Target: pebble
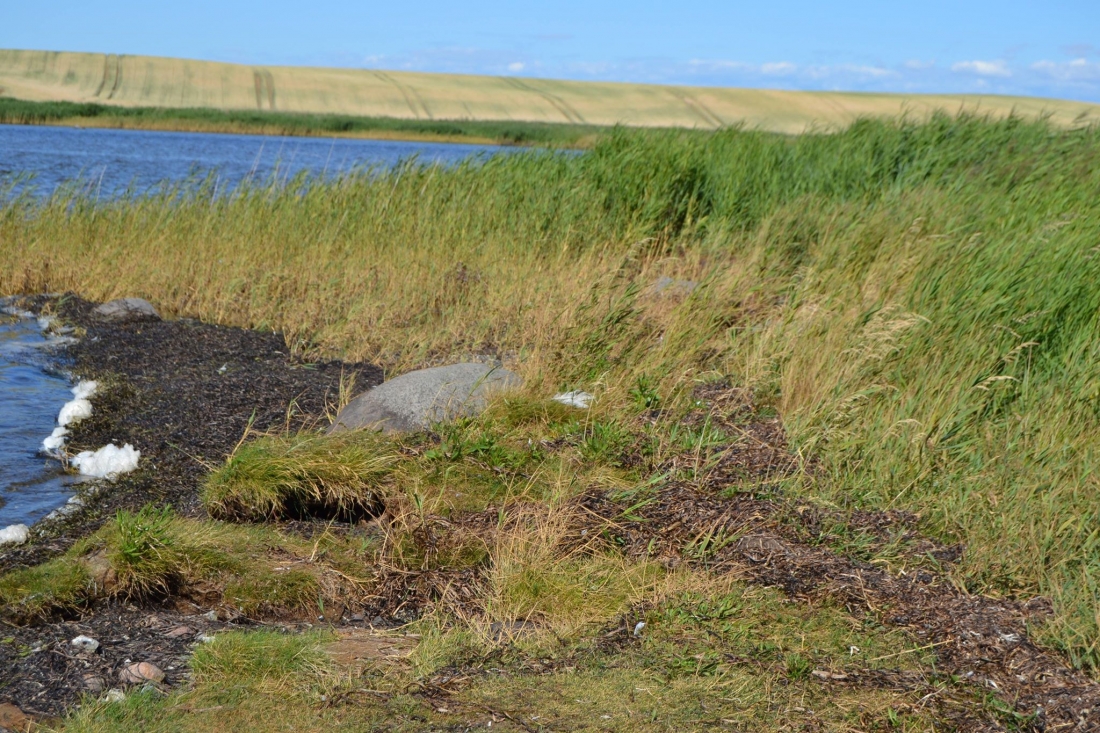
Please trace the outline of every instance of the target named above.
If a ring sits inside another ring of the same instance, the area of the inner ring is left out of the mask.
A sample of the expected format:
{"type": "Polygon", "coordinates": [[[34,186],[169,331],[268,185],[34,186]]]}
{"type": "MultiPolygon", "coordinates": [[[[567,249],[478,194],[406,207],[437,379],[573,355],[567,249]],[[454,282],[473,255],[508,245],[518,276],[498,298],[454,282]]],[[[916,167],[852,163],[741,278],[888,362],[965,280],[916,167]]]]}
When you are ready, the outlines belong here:
{"type": "Polygon", "coordinates": [[[178,638],[192,635],[194,634],[194,630],[188,626],[182,625],[174,628],[164,633],[167,638],[178,638]]]}
{"type": "Polygon", "coordinates": [[[218,621],[218,610],[214,609],[202,615],[204,619],[214,622],[218,621]]]}
{"type": "Polygon", "coordinates": [[[78,648],[82,651],[89,653],[95,653],[101,644],[96,640],[90,637],[83,635],[79,635],[71,640],[70,644],[73,646],[78,648]]]}
{"type": "Polygon", "coordinates": [[[94,674],[85,674],[82,679],[85,689],[94,694],[97,694],[103,691],[106,687],[106,681],[101,677],[94,674]]]}
{"type": "Polygon", "coordinates": [[[120,680],[123,684],[138,684],[146,682],[160,682],[164,680],[165,676],[164,672],[157,666],[147,662],[137,662],[130,665],[123,669],[119,676],[120,680]]]}
{"type": "Polygon", "coordinates": [[[123,691],[113,687],[112,689],[108,690],[103,699],[108,702],[115,703],[124,701],[127,697],[123,691]]]}

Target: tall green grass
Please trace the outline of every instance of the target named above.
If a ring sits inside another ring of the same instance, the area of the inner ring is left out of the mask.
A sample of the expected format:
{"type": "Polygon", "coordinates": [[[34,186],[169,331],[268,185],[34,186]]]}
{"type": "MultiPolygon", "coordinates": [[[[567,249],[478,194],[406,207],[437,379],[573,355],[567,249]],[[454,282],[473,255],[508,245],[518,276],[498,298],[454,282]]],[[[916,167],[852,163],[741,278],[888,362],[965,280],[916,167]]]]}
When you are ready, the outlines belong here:
{"type": "Polygon", "coordinates": [[[143,294],[163,310],[230,324],[282,329],[297,351],[375,360],[394,370],[474,352],[491,352],[519,365],[533,392],[579,387],[598,393],[597,414],[627,412],[642,376],[673,413],[694,382],[724,375],[755,390],[757,402],[777,408],[801,454],[819,458],[819,467],[799,490],[844,507],[903,507],[921,512],[928,530],[968,545],[956,578],[975,591],[1052,597],[1057,611],[1047,636],[1083,667],[1100,664],[1098,486],[1094,469],[1100,432],[1100,250],[1100,129],[1062,131],[1041,123],[940,117],[927,122],[862,122],[841,133],[788,138],[731,129],[709,135],[615,130],[580,157],[531,152],[448,169],[410,165],[336,182],[254,187],[225,197],[208,190],[98,203],[74,194],[10,200],[0,213],[0,291],[74,290],[94,299],[143,294]],[[661,275],[700,282],[691,293],[656,293],[651,286],[661,275]]]}

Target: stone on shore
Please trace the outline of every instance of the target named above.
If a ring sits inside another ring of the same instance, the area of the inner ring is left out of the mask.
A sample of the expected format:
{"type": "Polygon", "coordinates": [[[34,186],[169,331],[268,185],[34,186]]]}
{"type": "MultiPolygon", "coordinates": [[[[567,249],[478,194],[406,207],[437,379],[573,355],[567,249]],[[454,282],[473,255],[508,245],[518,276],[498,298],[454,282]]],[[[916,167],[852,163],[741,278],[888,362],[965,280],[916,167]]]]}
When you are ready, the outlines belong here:
{"type": "Polygon", "coordinates": [[[10,703],[0,703],[0,730],[16,732],[17,731],[21,733],[30,727],[30,720],[19,707],[10,703]]]}
{"type": "Polygon", "coordinates": [[[137,662],[129,665],[123,669],[119,676],[120,681],[124,684],[130,685],[151,682],[158,683],[164,680],[165,676],[164,672],[157,666],[147,662],[137,662]]]}
{"type": "Polygon", "coordinates": [[[341,410],[328,432],[333,433],[370,427],[387,432],[412,431],[429,428],[432,424],[478,414],[486,406],[489,396],[495,391],[517,387],[523,382],[518,375],[504,368],[478,363],[461,363],[448,366],[425,369],[407,373],[371,389],[355,398],[341,410]]]}
{"type": "Polygon", "coordinates": [[[160,316],[152,305],[146,300],[139,298],[122,298],[103,303],[94,309],[95,314],[107,320],[118,322],[126,322],[148,320],[160,320],[160,316]]]}

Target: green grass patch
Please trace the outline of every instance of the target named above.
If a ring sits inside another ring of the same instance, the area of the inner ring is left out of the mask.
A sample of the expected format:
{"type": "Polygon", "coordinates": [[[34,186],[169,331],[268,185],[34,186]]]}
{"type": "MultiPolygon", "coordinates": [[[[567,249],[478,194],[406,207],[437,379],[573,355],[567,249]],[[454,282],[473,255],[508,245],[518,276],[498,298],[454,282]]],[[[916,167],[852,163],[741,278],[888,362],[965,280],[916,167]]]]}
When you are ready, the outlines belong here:
{"type": "Polygon", "coordinates": [[[337,595],[344,600],[362,592],[362,582],[380,548],[352,537],[338,538],[325,532],[309,542],[266,526],[237,525],[184,518],[165,508],[146,507],[137,512],[121,511],[93,535],[77,543],[64,556],[35,567],[0,575],[0,607],[6,617],[21,621],[36,620],[104,598],[117,597],[142,600],[173,595],[188,597],[193,591],[203,603],[210,603],[213,592],[223,604],[253,618],[306,616],[337,595]]]}
{"type": "Polygon", "coordinates": [[[393,442],[378,434],[361,431],[349,437],[328,437],[307,433],[284,437],[264,437],[241,445],[222,467],[210,474],[202,491],[203,502],[214,517],[259,520],[274,517],[322,516],[347,520],[377,513],[381,508],[387,477],[399,457],[393,442]]]}
{"type": "Polygon", "coordinates": [[[83,565],[71,562],[66,558],[58,558],[36,566],[12,571],[0,576],[0,608],[4,616],[18,622],[23,622],[43,617],[54,612],[72,609],[84,604],[91,582],[91,577],[83,565]]]}

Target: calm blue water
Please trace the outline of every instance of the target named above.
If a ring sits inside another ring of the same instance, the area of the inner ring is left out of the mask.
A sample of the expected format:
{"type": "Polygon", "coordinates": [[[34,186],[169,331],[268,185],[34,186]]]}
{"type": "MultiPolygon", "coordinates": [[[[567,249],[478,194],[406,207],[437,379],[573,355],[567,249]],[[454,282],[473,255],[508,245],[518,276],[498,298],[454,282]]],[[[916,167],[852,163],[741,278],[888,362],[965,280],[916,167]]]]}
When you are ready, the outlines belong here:
{"type": "MultiPolygon", "coordinates": [[[[219,191],[230,190],[246,178],[261,182],[290,178],[302,172],[320,176],[335,176],[358,168],[387,167],[416,156],[419,161],[456,164],[473,156],[487,156],[510,149],[495,146],[264,136],[110,130],[0,125],[0,189],[15,182],[17,191],[29,188],[39,196],[49,195],[61,185],[75,181],[103,201],[130,190],[144,194],[163,184],[198,180],[213,172],[219,191]]],[[[37,455],[41,441],[51,433],[60,407],[71,398],[69,381],[51,371],[43,347],[47,341],[33,320],[0,315],[0,528],[16,523],[32,524],[69,499],[74,478],[62,473],[59,461],[37,455]]]]}
{"type": "Polygon", "coordinates": [[[87,129],[60,127],[0,125],[0,183],[31,174],[31,184],[39,195],[49,195],[62,183],[79,179],[100,197],[111,198],[131,188],[142,194],[166,181],[178,182],[215,172],[219,190],[231,188],[248,177],[264,183],[276,175],[282,180],[302,172],[333,176],[358,168],[373,166],[388,167],[416,155],[421,162],[457,163],[468,158],[517,149],[494,146],[321,138],[87,129]]]}
{"type": "Polygon", "coordinates": [[[47,339],[40,330],[35,319],[0,315],[0,528],[17,523],[30,524],[40,519],[67,500],[73,493],[70,486],[76,478],[63,474],[58,459],[48,459],[38,454],[42,440],[52,432],[59,409],[72,398],[68,379],[51,370],[47,339]]]}

